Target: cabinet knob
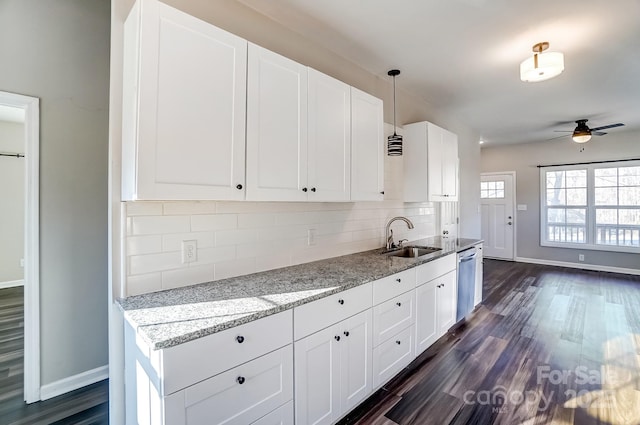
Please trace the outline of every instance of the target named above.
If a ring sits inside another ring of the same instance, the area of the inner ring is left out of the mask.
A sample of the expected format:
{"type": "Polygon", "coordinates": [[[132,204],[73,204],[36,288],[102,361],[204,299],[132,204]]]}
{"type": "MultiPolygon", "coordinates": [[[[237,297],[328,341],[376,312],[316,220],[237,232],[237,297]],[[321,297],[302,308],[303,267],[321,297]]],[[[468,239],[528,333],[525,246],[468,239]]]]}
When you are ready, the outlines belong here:
{"type": "Polygon", "coordinates": [[[341,336],[337,335],[334,337],[336,341],[340,341],[340,337],[341,336]]]}
{"type": "Polygon", "coordinates": [[[315,188],[311,188],[311,192],[316,192],[316,188],[314,187],[315,188]]]}
{"type": "Polygon", "coordinates": [[[401,278],[397,278],[396,280],[399,284],[401,282],[401,278]]]}
{"type": "Polygon", "coordinates": [[[239,190],[241,190],[243,187],[243,185],[241,184],[239,184],[235,187],[239,190]]]}
{"type": "Polygon", "coordinates": [[[236,337],[236,341],[239,343],[243,343],[245,339],[244,336],[239,335],[236,337]]]}
{"type": "Polygon", "coordinates": [[[346,337],[348,337],[350,335],[349,331],[344,331],[346,332],[343,332],[346,337]]]}
{"type": "Polygon", "coordinates": [[[396,340],[396,344],[400,345],[401,343],[401,341],[400,340],[396,340]]]}
{"type": "Polygon", "coordinates": [[[303,192],[307,192],[309,190],[305,187],[303,188],[302,189],[303,192]]]}
{"type": "Polygon", "coordinates": [[[340,305],[344,305],[344,301],[343,299],[339,299],[338,302],[340,305]]]}
{"type": "Polygon", "coordinates": [[[238,384],[244,384],[245,380],[246,380],[245,377],[239,376],[238,378],[237,376],[236,382],[237,380],[238,384]]]}
{"type": "Polygon", "coordinates": [[[383,191],[382,191],[379,193],[383,195],[386,193],[383,191]]]}
{"type": "Polygon", "coordinates": [[[401,306],[401,302],[397,302],[396,304],[399,308],[401,306]]]}

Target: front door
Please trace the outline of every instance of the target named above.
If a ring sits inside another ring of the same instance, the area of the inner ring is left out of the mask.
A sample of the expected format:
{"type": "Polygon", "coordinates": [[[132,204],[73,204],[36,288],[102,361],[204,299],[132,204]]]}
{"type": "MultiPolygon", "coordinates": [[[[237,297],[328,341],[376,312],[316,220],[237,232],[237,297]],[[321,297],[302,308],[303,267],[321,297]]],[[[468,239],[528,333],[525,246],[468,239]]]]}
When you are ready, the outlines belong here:
{"type": "Polygon", "coordinates": [[[514,260],[514,230],[515,220],[513,203],[515,198],[514,177],[514,173],[498,173],[494,174],[482,173],[481,178],[481,230],[484,243],[484,257],[510,260],[514,260]]]}

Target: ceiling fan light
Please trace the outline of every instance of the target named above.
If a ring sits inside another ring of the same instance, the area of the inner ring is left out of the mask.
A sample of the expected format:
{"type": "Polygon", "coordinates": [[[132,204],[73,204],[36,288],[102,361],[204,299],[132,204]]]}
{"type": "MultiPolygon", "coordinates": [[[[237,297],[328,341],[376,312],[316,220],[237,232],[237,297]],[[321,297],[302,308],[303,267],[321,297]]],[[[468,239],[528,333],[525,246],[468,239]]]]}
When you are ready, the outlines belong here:
{"type": "Polygon", "coordinates": [[[591,134],[588,132],[586,133],[574,133],[572,136],[573,141],[577,143],[584,143],[588,142],[591,138],[591,134]]]}
{"type": "Polygon", "coordinates": [[[562,73],[564,69],[564,54],[557,52],[544,52],[549,46],[549,42],[542,42],[533,46],[534,55],[523,61],[520,66],[520,77],[523,82],[538,82],[550,79],[562,73]]]}

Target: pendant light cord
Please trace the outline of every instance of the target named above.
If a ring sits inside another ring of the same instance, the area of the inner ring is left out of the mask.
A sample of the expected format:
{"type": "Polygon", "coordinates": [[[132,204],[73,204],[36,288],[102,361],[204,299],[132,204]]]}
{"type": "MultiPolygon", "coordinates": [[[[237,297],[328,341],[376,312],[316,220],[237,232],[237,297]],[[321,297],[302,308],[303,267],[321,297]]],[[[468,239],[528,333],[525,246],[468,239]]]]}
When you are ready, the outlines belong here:
{"type": "Polygon", "coordinates": [[[393,79],[393,92],[394,112],[394,136],[396,136],[396,112],[396,87],[395,80],[396,76],[394,74],[393,79]]]}

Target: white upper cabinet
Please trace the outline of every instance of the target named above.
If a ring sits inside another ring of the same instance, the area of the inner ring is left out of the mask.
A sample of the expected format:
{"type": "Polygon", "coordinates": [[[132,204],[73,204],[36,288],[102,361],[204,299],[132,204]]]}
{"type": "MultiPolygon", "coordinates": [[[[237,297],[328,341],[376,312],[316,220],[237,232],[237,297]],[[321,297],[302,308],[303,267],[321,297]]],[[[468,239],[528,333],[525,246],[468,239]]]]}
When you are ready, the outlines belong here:
{"type": "Polygon", "coordinates": [[[383,101],[351,86],[351,107],[352,123],[351,132],[352,136],[351,195],[351,201],[381,201],[384,197],[384,145],[383,122],[383,101]]]}
{"type": "Polygon", "coordinates": [[[342,82],[308,67],[308,168],[307,179],[309,188],[308,201],[349,201],[351,186],[351,101],[350,86],[342,82]]]}
{"type": "Polygon", "coordinates": [[[307,181],[307,67],[254,44],[249,44],[248,61],[247,142],[247,200],[306,201],[308,188],[307,181]]]}
{"type": "Polygon", "coordinates": [[[124,200],[223,199],[244,200],[245,150],[246,71],[247,41],[155,0],[141,0],[136,3],[125,24],[123,92],[123,163],[122,196],[124,200]]]}
{"type": "Polygon", "coordinates": [[[403,126],[404,134],[403,158],[404,162],[404,200],[408,202],[439,201],[457,201],[458,171],[458,144],[457,135],[449,131],[428,122],[419,122],[403,126]]]}

